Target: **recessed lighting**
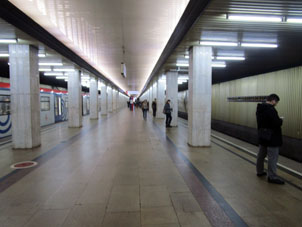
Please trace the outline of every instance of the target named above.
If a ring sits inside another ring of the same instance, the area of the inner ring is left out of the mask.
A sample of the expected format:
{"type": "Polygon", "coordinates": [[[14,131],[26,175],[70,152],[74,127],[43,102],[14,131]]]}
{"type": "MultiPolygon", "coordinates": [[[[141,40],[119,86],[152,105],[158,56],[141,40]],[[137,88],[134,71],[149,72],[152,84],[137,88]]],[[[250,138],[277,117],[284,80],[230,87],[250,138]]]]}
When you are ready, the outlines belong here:
{"type": "Polygon", "coordinates": [[[69,78],[65,76],[56,76],[56,79],[62,79],[67,80],[69,78]]]}
{"type": "Polygon", "coordinates": [[[287,17],[286,22],[291,23],[302,23],[302,18],[298,18],[290,17],[292,18],[288,18],[287,17]]]}
{"type": "Polygon", "coordinates": [[[44,53],[40,53],[39,52],[38,57],[42,58],[46,57],[46,54],[44,53]]]}
{"type": "Polygon", "coordinates": [[[220,61],[215,61],[213,62],[212,62],[211,66],[213,67],[217,67],[222,68],[226,67],[226,63],[224,61],[218,62],[220,61]]]}
{"type": "Polygon", "coordinates": [[[238,46],[238,43],[236,42],[226,42],[210,41],[200,41],[200,45],[213,46],[238,46]]]}
{"type": "Polygon", "coordinates": [[[62,66],[63,64],[64,63],[60,63],[56,62],[58,63],[50,62],[42,62],[40,63],[39,64],[39,65],[44,66],[62,66]]]}
{"type": "Polygon", "coordinates": [[[219,60],[229,60],[233,61],[231,60],[237,61],[241,61],[245,60],[245,57],[241,57],[229,56],[217,56],[216,59],[219,60]]]}
{"type": "Polygon", "coordinates": [[[0,39],[0,43],[5,44],[12,44],[17,43],[17,39],[0,39]]]}
{"type": "Polygon", "coordinates": [[[275,16],[257,15],[253,15],[233,14],[229,14],[228,16],[227,14],[227,19],[235,21],[242,21],[259,22],[282,22],[282,17],[280,16],[275,16]]]}
{"type": "Polygon", "coordinates": [[[278,46],[277,44],[261,43],[241,43],[241,46],[244,47],[253,47],[268,48],[277,48],[278,46]]]}

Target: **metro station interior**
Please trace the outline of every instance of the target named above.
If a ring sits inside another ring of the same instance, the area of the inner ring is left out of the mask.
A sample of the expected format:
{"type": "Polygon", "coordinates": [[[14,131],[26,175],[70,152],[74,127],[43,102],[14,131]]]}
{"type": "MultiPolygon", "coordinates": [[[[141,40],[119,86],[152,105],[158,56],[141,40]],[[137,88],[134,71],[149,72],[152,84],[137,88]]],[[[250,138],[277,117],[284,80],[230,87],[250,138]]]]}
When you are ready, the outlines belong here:
{"type": "Polygon", "coordinates": [[[1,0],[0,5],[0,227],[140,227],[261,226],[274,227],[301,226],[302,218],[302,1],[196,0],[86,0],[1,0]]]}

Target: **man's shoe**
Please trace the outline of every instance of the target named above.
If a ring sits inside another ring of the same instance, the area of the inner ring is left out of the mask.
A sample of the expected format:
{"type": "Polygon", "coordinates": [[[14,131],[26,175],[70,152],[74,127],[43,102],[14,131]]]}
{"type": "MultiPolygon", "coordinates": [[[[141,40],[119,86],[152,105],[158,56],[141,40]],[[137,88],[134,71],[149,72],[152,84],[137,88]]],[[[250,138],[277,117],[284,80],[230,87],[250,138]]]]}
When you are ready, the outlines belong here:
{"type": "Polygon", "coordinates": [[[283,185],[286,183],[282,180],[277,178],[270,179],[272,178],[268,178],[268,182],[270,183],[283,185]]]}
{"type": "Polygon", "coordinates": [[[261,173],[257,173],[258,178],[259,177],[266,176],[268,174],[265,172],[261,173]]]}

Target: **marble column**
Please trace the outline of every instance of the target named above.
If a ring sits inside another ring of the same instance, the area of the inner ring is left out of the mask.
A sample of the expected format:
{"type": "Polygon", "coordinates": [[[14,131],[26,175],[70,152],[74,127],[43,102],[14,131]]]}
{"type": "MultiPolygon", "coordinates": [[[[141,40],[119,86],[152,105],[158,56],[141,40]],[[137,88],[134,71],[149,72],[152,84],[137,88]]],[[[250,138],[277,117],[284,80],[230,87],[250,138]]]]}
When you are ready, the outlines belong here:
{"type": "Polygon", "coordinates": [[[157,84],[157,111],[156,118],[165,118],[165,115],[163,114],[163,110],[165,102],[165,89],[166,77],[162,75],[163,76],[159,77],[157,84]]]}
{"type": "Polygon", "coordinates": [[[96,77],[92,76],[90,76],[90,89],[89,87],[90,95],[90,119],[98,119],[98,108],[98,79],[96,77]]]}
{"type": "Polygon", "coordinates": [[[82,102],[81,81],[81,76],[80,72],[77,68],[74,72],[68,72],[68,126],[71,127],[82,127],[82,102]]]}
{"type": "Polygon", "coordinates": [[[152,84],[149,89],[149,112],[152,113],[152,108],[153,94],[153,84],[152,84]]]}
{"type": "Polygon", "coordinates": [[[106,84],[103,84],[102,82],[101,87],[101,115],[107,115],[107,88],[106,84]]]}
{"type": "Polygon", "coordinates": [[[166,77],[166,100],[170,100],[170,104],[172,109],[173,109],[172,113],[172,117],[171,126],[177,126],[178,124],[178,72],[167,72],[166,77]]]}
{"type": "Polygon", "coordinates": [[[28,45],[17,45],[9,45],[9,59],[10,65],[9,69],[10,75],[11,110],[12,124],[12,136],[13,148],[18,149],[33,148],[38,146],[41,144],[40,121],[40,88],[38,64],[38,50],[36,47],[28,45]]]}
{"type": "Polygon", "coordinates": [[[107,87],[107,95],[108,93],[107,97],[108,101],[107,99],[108,112],[112,112],[113,110],[113,92],[112,87],[108,86],[107,87]]]}
{"type": "Polygon", "coordinates": [[[112,100],[112,105],[113,103],[112,107],[113,111],[116,111],[116,90],[112,90],[113,99],[112,100]]]}
{"type": "Polygon", "coordinates": [[[205,147],[210,146],[211,126],[211,103],[212,69],[211,65],[212,61],[212,47],[194,46],[190,48],[189,67],[189,90],[188,101],[189,105],[188,112],[188,144],[192,146],[196,146],[205,147]]]}

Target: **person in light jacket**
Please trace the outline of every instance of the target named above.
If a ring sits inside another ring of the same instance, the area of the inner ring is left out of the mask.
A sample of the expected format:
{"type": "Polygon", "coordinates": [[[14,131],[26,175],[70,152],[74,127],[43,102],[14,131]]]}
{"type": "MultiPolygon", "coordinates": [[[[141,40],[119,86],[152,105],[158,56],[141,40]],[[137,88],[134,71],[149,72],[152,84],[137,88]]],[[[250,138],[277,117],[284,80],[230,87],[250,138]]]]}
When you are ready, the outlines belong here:
{"type": "Polygon", "coordinates": [[[170,126],[172,119],[172,114],[171,116],[172,109],[170,105],[170,100],[167,100],[166,104],[165,104],[163,112],[166,116],[166,127],[171,127],[171,124],[170,126]]]}
{"type": "Polygon", "coordinates": [[[258,152],[256,169],[258,177],[266,176],[267,174],[264,170],[264,161],[267,154],[268,158],[268,183],[280,184],[284,184],[284,181],[279,178],[276,173],[279,151],[279,149],[282,145],[282,133],[281,128],[283,121],[283,119],[279,117],[275,107],[278,103],[280,99],[277,94],[270,94],[267,98],[265,103],[261,103],[257,105],[257,109],[256,113],[258,130],[259,148],[259,152],[258,152]]]}
{"type": "Polygon", "coordinates": [[[147,117],[148,105],[147,100],[144,100],[142,104],[143,118],[146,119],[147,117]]]}

